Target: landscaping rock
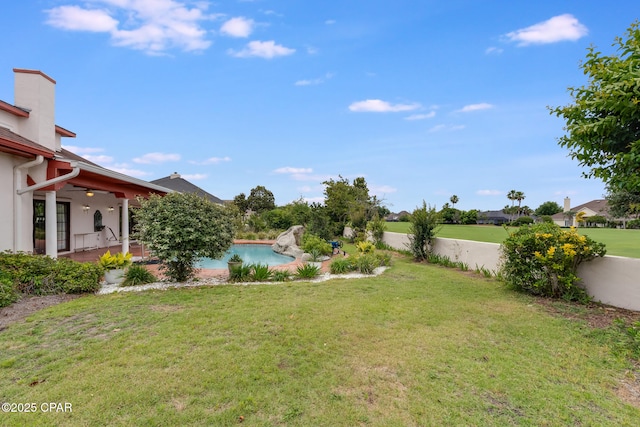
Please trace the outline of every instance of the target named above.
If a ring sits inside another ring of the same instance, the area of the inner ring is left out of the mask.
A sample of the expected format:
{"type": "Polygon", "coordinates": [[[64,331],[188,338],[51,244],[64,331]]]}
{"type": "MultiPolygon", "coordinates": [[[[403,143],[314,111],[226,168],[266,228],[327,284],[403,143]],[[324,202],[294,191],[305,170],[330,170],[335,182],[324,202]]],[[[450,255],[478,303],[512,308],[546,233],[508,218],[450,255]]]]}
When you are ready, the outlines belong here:
{"type": "Polygon", "coordinates": [[[272,246],[273,251],[285,255],[292,256],[298,259],[305,253],[299,247],[304,230],[304,226],[300,225],[290,227],[287,231],[282,233],[277,237],[276,241],[272,246]]]}

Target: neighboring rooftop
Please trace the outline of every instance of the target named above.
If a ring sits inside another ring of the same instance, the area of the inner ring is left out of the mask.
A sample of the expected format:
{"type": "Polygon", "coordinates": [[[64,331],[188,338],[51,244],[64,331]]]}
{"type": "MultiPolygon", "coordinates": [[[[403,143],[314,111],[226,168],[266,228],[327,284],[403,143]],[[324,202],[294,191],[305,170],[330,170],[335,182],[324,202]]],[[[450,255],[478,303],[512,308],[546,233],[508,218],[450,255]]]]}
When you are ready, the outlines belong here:
{"type": "Polygon", "coordinates": [[[217,204],[224,204],[223,200],[209,193],[204,190],[181,177],[181,175],[176,172],[166,177],[151,181],[149,182],[183,193],[191,193],[199,195],[217,204]]]}

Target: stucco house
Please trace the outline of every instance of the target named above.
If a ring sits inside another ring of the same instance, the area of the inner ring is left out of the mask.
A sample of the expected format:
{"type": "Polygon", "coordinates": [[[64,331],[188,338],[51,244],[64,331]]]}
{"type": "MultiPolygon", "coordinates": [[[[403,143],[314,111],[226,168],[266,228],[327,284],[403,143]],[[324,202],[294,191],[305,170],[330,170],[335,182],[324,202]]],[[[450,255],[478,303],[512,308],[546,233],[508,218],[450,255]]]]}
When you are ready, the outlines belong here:
{"type": "Polygon", "coordinates": [[[552,216],[554,223],[562,227],[577,226],[577,217],[581,212],[587,223],[589,217],[600,216],[610,219],[609,207],[606,199],[596,199],[583,204],[571,207],[571,199],[567,196],[564,200],[563,212],[556,214],[552,216]]]}
{"type": "Polygon", "coordinates": [[[34,252],[56,257],[60,254],[92,248],[100,248],[118,245],[124,253],[129,250],[129,206],[135,205],[137,196],[147,197],[152,193],[164,195],[172,190],[101,167],[62,148],[60,139],[76,137],[75,133],[55,124],[55,80],[38,70],[14,69],[14,103],[0,100],[0,204],[2,208],[0,216],[0,250],[34,252]]]}

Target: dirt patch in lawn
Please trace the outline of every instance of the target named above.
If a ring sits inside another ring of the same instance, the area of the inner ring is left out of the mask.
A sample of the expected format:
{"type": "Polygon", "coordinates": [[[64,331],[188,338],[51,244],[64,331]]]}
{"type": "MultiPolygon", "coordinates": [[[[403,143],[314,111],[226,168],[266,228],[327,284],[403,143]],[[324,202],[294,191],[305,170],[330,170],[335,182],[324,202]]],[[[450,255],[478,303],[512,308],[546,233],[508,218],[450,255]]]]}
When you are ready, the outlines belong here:
{"type": "Polygon", "coordinates": [[[47,307],[78,298],[81,295],[71,295],[62,294],[58,295],[22,297],[18,302],[6,307],[0,308],[0,332],[10,325],[22,320],[36,312],[47,307]]]}

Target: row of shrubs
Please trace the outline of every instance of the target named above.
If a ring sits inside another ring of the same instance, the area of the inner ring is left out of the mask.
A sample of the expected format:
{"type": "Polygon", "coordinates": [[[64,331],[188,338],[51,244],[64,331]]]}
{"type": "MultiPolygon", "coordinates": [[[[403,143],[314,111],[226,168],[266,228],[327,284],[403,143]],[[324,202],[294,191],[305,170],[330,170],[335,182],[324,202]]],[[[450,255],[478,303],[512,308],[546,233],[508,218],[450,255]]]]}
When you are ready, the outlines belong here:
{"type": "Polygon", "coordinates": [[[283,282],[295,279],[312,279],[319,275],[320,268],[312,264],[305,264],[297,267],[296,273],[292,273],[286,270],[280,270],[270,269],[268,265],[258,263],[254,264],[243,264],[238,266],[234,266],[230,268],[229,282],[283,282]]]}
{"type": "Polygon", "coordinates": [[[69,294],[88,293],[97,291],[100,287],[100,279],[104,271],[99,265],[91,263],[83,263],[64,258],[53,259],[49,257],[22,253],[1,252],[0,257],[0,307],[7,306],[18,300],[21,294],[38,296],[65,293],[69,294]]]}

